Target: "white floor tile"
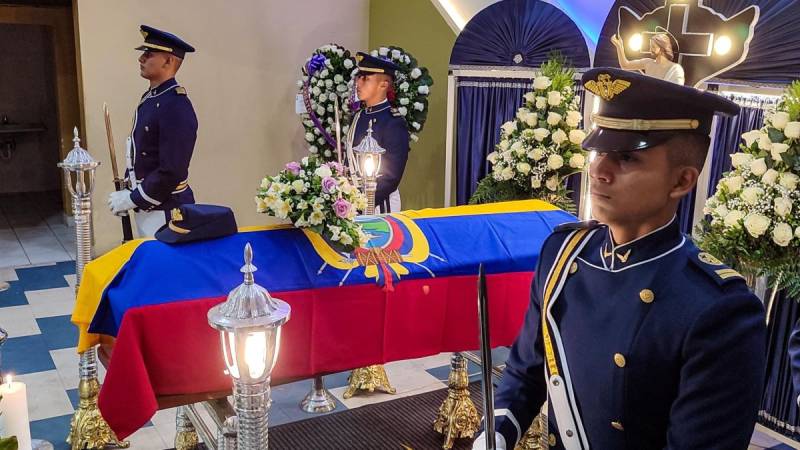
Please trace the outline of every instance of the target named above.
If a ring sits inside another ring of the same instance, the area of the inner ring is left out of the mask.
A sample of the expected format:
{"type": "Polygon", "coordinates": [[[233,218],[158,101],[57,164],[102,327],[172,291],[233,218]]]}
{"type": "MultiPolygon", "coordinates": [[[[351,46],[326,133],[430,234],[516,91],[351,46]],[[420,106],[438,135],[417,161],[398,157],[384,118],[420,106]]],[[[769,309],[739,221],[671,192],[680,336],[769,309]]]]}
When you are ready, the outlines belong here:
{"type": "Polygon", "coordinates": [[[36,321],[32,308],[26,304],[20,306],[4,307],[0,309],[0,328],[5,329],[8,333],[10,338],[42,334],[36,321]]]}
{"type": "Polygon", "coordinates": [[[29,415],[29,420],[34,421],[73,413],[73,408],[65,389],[56,370],[46,371],[20,375],[14,378],[26,384],[29,415]]]}
{"type": "Polygon", "coordinates": [[[164,442],[168,446],[164,448],[173,447],[176,431],[176,426],[175,422],[176,414],[176,408],[172,408],[158,411],[151,419],[151,421],[164,442]]]}
{"type": "Polygon", "coordinates": [[[70,287],[73,291],[74,292],[75,287],[77,283],[77,279],[76,281],[77,276],[74,274],[69,274],[64,276],[65,279],[70,287]]]}
{"type": "Polygon", "coordinates": [[[163,450],[172,447],[172,445],[167,446],[155,428],[151,426],[142,428],[126,439],[131,443],[130,448],[138,450],[163,450]]]}
{"type": "MultiPolygon", "coordinates": [[[[52,358],[61,381],[65,389],[78,389],[79,377],[78,366],[79,358],[76,347],[53,350],[49,352],[52,358]]],[[[106,369],[99,361],[97,366],[98,374],[98,381],[102,384],[106,374],[106,369]]]]}
{"type": "Polygon", "coordinates": [[[414,360],[417,365],[423,369],[430,369],[447,365],[449,366],[452,354],[452,353],[447,352],[427,357],[421,358],[414,360]]]}
{"type": "Polygon", "coordinates": [[[56,288],[30,291],[26,291],[25,295],[31,307],[36,318],[50,317],[68,315],[72,314],[75,301],[75,293],[73,288],[69,287],[56,288]]]}
{"type": "Polygon", "coordinates": [[[17,281],[18,277],[16,272],[13,268],[9,267],[0,267],[0,281],[17,281]]]}
{"type": "Polygon", "coordinates": [[[58,240],[53,232],[46,225],[43,227],[35,227],[29,228],[25,227],[17,228],[16,226],[14,230],[27,256],[32,264],[50,262],[65,261],[71,259],[70,256],[58,240]]]}
{"type": "Polygon", "coordinates": [[[30,264],[30,261],[27,256],[14,231],[10,229],[0,229],[0,267],[16,267],[30,264]]]}

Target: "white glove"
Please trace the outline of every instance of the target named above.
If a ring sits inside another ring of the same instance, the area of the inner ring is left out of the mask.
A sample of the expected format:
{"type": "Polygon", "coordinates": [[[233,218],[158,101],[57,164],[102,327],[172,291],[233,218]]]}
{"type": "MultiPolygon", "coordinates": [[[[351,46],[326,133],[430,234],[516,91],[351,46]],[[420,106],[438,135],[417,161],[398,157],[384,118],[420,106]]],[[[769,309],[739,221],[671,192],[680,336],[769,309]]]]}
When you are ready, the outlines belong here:
{"type": "Polygon", "coordinates": [[[116,215],[121,215],[128,210],[136,208],[136,204],[131,200],[131,191],[126,189],[119,191],[111,192],[108,198],[108,204],[112,213],[116,215]]]}
{"type": "MultiPolygon", "coordinates": [[[[476,439],[473,444],[472,450],[487,450],[485,432],[482,432],[476,439]]],[[[496,432],[495,435],[496,450],[506,450],[506,444],[504,436],[498,432],[496,432]]]]}

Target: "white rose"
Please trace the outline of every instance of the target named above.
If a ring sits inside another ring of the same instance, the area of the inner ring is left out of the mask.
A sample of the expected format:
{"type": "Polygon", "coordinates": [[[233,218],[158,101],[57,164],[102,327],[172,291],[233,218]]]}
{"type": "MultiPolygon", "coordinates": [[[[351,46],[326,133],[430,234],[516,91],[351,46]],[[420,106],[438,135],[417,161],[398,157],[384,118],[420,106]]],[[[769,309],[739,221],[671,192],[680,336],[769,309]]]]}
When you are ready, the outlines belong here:
{"type": "Polygon", "coordinates": [[[562,100],[562,96],[560,92],[558,91],[552,91],[548,93],[547,103],[551,106],[558,106],[561,104],[562,100]]]}
{"type": "Polygon", "coordinates": [[[392,58],[395,59],[400,59],[401,55],[401,51],[395,49],[391,51],[392,58]]]}
{"type": "Polygon", "coordinates": [[[751,161],[749,165],[751,171],[754,175],[759,176],[763,175],[767,171],[767,167],[764,158],[758,158],[758,159],[751,161]]]}
{"type": "Polygon", "coordinates": [[[549,112],[546,120],[549,126],[557,126],[560,122],[562,119],[562,115],[555,112],[549,112]]]}
{"type": "Polygon", "coordinates": [[[558,190],[559,182],[559,178],[555,175],[551,177],[546,181],[546,186],[549,190],[554,191],[558,190]]]}
{"type": "Polygon", "coordinates": [[[315,86],[312,90],[313,95],[318,97],[321,93],[321,92],[320,88],[315,86]]]}
{"type": "Polygon", "coordinates": [[[734,193],[738,192],[741,188],[744,182],[743,177],[737,175],[732,177],[725,178],[723,181],[725,185],[730,193],[734,193]]]}
{"type": "Polygon", "coordinates": [[[398,113],[402,115],[402,116],[406,116],[408,111],[406,107],[404,106],[402,106],[397,109],[398,113]]]}
{"type": "Polygon", "coordinates": [[[389,52],[389,49],[385,47],[380,47],[378,51],[379,55],[383,56],[387,56],[389,52]]]}
{"type": "Polygon", "coordinates": [[[793,235],[791,226],[785,223],[779,223],[775,225],[772,234],[772,238],[775,243],[780,246],[784,247],[788,245],[792,239],[793,235]]]}
{"type": "Polygon", "coordinates": [[[576,154],[573,154],[569,161],[569,163],[570,167],[578,169],[582,169],[584,167],[585,163],[585,156],[579,153],[574,153],[576,154]]]}
{"type": "Polygon", "coordinates": [[[569,141],[577,145],[581,145],[586,136],[584,132],[585,131],[574,129],[576,130],[571,130],[569,133],[569,141]]]}
{"type": "Polygon", "coordinates": [[[530,114],[530,110],[526,108],[519,108],[516,114],[515,115],[516,119],[520,121],[525,121],[529,114],[530,114]]]}
{"type": "Polygon", "coordinates": [[[294,181],[291,184],[292,189],[297,193],[302,193],[306,191],[305,182],[299,179],[294,181]]]}
{"type": "Polygon", "coordinates": [[[313,142],[315,138],[313,134],[309,132],[305,134],[305,140],[309,142],[313,142]]]}
{"type": "Polygon", "coordinates": [[[538,114],[534,113],[528,113],[524,120],[526,124],[530,127],[534,127],[538,125],[538,114]]]}
{"type": "Polygon", "coordinates": [[[537,161],[541,160],[544,156],[544,151],[540,148],[536,148],[529,153],[529,154],[531,158],[535,161],[537,161]]]}
{"type": "Polygon", "coordinates": [[[766,133],[763,133],[759,138],[758,144],[758,148],[761,150],[768,151],[771,149],[772,143],[769,137],[766,133]]]}
{"type": "Polygon", "coordinates": [[[740,196],[744,202],[750,205],[754,205],[758,202],[759,198],[763,193],[763,189],[756,187],[747,187],[742,190],[740,196]]]}
{"type": "Polygon", "coordinates": [[[407,97],[404,97],[400,99],[399,103],[402,105],[407,105],[411,102],[410,101],[407,97]]]}
{"type": "Polygon", "coordinates": [[[545,109],[547,105],[547,99],[548,98],[539,96],[535,98],[536,102],[535,103],[535,107],[540,110],[545,109]]]}
{"type": "Polygon", "coordinates": [[[537,189],[541,187],[541,182],[540,178],[537,177],[539,176],[535,176],[531,177],[531,186],[535,189],[537,189]]]}
{"type": "Polygon", "coordinates": [[[316,154],[318,151],[318,147],[313,145],[309,147],[309,152],[313,154],[316,154]]]}
{"type": "Polygon", "coordinates": [[[320,105],[321,106],[317,106],[316,111],[317,115],[322,116],[320,115],[324,115],[326,111],[325,107],[320,105]]]}
{"type": "Polygon", "coordinates": [[[352,60],[348,59],[347,59],[345,60],[344,60],[343,64],[346,69],[350,69],[353,67],[353,63],[352,60]]]}
{"type": "Polygon", "coordinates": [[[498,153],[495,151],[496,152],[492,152],[487,155],[487,159],[491,164],[495,165],[497,162],[498,157],[498,153]]]}
{"type": "Polygon", "coordinates": [[[331,88],[333,85],[333,80],[328,79],[326,80],[325,81],[325,85],[327,88],[331,88]]]}
{"type": "Polygon", "coordinates": [[[416,130],[420,130],[421,126],[422,125],[415,121],[410,125],[416,130]]]}
{"type": "Polygon", "coordinates": [[[782,143],[772,143],[770,151],[773,160],[777,162],[782,162],[782,153],[788,151],[789,145],[782,143]]]}
{"type": "Polygon", "coordinates": [[[760,137],[761,133],[759,130],[752,130],[742,134],[742,138],[745,140],[745,144],[748,148],[752,146],[760,137]]]}
{"type": "Polygon", "coordinates": [[[422,74],[421,70],[419,68],[415,68],[411,71],[410,75],[412,79],[415,79],[419,78],[422,74]]]}
{"type": "Polygon", "coordinates": [[[781,173],[780,178],[779,184],[785,188],[791,191],[795,190],[800,179],[796,174],[788,172],[784,172],[786,173],[781,173]]]}
{"type": "Polygon", "coordinates": [[[537,128],[533,130],[535,139],[540,142],[542,142],[550,133],[550,131],[544,128],[537,128]]]}
{"type": "Polygon", "coordinates": [[[419,111],[423,111],[424,109],[424,104],[419,102],[415,102],[413,105],[414,109],[418,110],[419,111]]]}
{"type": "Polygon", "coordinates": [[[731,228],[738,227],[740,221],[744,218],[745,214],[741,211],[737,210],[733,210],[728,213],[724,218],[724,224],[727,228],[731,228]]]}
{"type": "Polygon", "coordinates": [[[424,95],[425,95],[429,94],[429,87],[426,85],[422,85],[418,87],[418,93],[424,95]]]}
{"type": "Polygon", "coordinates": [[[517,130],[517,123],[513,121],[508,121],[501,126],[501,128],[506,135],[511,135],[513,132],[517,130]]]}
{"type": "Polygon", "coordinates": [[[778,172],[773,169],[768,169],[762,176],[762,182],[768,185],[774,185],[778,177],[778,172]]]}
{"type": "Polygon", "coordinates": [[[568,139],[567,135],[563,130],[559,129],[552,133],[551,138],[556,145],[559,146],[568,139]]]}
{"type": "Polygon", "coordinates": [[[514,177],[514,172],[512,168],[510,167],[505,167],[507,168],[503,168],[501,172],[501,176],[503,180],[509,180],[514,177]]]}
{"type": "Polygon", "coordinates": [[[509,141],[505,139],[502,139],[499,144],[499,148],[504,151],[509,149],[510,145],[509,141]]]}
{"type": "Polygon", "coordinates": [[[517,171],[523,174],[527,174],[530,172],[531,168],[530,164],[523,162],[521,162],[516,165],[517,171]]]}
{"type": "Polygon", "coordinates": [[[334,101],[335,101],[337,96],[336,95],[335,93],[330,93],[328,96],[329,101],[333,102],[334,101]]]}
{"type": "Polygon", "coordinates": [[[579,112],[575,111],[568,111],[566,121],[567,125],[573,128],[579,127],[578,126],[582,118],[582,116],[579,112]]]}
{"type": "Polygon", "coordinates": [[[511,145],[510,150],[520,156],[525,155],[526,151],[521,141],[516,141],[511,145]]]}
{"type": "Polygon", "coordinates": [[[344,79],[341,74],[336,74],[334,77],[334,82],[338,83],[342,83],[344,80],[344,79]]]}
{"type": "Polygon", "coordinates": [[[764,234],[768,228],[771,222],[769,218],[763,215],[757,213],[753,213],[746,216],[744,223],[746,229],[750,235],[757,238],[764,234]]]}
{"type": "Polygon", "coordinates": [[[403,55],[403,62],[406,64],[410,64],[411,62],[411,60],[409,56],[407,55],[403,55]]]}
{"type": "Polygon", "coordinates": [[[564,162],[563,157],[557,154],[554,154],[549,156],[547,160],[547,164],[548,168],[555,170],[561,168],[564,164],[564,162]]]}
{"type": "Polygon", "coordinates": [[[320,78],[327,78],[329,75],[329,71],[327,69],[323,69],[320,73],[320,78]]]}
{"type": "Polygon", "coordinates": [[[788,122],[783,130],[784,134],[787,138],[795,139],[800,138],[800,122],[795,121],[791,122],[788,122]]]}
{"type": "Polygon", "coordinates": [[[753,160],[753,155],[745,153],[738,152],[740,153],[734,153],[730,155],[731,159],[732,166],[735,168],[739,168],[744,166],[748,164],[753,160]]]}
{"type": "Polygon", "coordinates": [[[790,118],[789,114],[784,111],[778,111],[771,116],[771,122],[774,127],[782,131],[788,123],[790,118]]]}
{"type": "MultiPolygon", "coordinates": [[[[529,92],[523,95],[524,98],[527,103],[535,103],[536,99],[535,93],[533,92],[529,92]]],[[[302,82],[300,85],[302,86],[302,82]]]]}
{"type": "Polygon", "coordinates": [[[800,239],[800,226],[799,226],[795,229],[795,233],[794,233],[796,238],[800,239]]]}
{"type": "Polygon", "coordinates": [[[714,209],[714,213],[718,216],[722,218],[724,218],[728,215],[729,211],[727,207],[724,205],[720,205],[714,209]]]}
{"type": "Polygon", "coordinates": [[[545,76],[538,76],[534,78],[533,86],[535,90],[543,90],[549,88],[552,83],[552,82],[549,77],[545,76]]]}
{"type": "Polygon", "coordinates": [[[410,86],[408,82],[404,82],[400,84],[399,89],[404,92],[408,91],[408,90],[410,86]]]}
{"type": "Polygon", "coordinates": [[[781,217],[785,217],[791,212],[793,205],[791,199],[784,197],[778,197],[774,199],[774,210],[777,215],[781,217]]]}
{"type": "Polygon", "coordinates": [[[322,178],[329,177],[332,175],[332,172],[328,166],[324,165],[316,169],[314,173],[317,177],[318,176],[322,178]]]}

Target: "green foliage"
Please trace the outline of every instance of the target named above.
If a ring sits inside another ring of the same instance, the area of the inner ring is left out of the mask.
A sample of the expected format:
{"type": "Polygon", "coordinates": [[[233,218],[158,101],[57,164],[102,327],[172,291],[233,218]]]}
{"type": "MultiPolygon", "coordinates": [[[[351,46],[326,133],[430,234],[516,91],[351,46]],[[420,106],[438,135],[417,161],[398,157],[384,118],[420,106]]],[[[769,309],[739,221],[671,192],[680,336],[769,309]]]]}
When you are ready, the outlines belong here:
{"type": "Polygon", "coordinates": [[[5,438],[0,438],[0,450],[18,450],[18,442],[16,436],[5,438]]]}

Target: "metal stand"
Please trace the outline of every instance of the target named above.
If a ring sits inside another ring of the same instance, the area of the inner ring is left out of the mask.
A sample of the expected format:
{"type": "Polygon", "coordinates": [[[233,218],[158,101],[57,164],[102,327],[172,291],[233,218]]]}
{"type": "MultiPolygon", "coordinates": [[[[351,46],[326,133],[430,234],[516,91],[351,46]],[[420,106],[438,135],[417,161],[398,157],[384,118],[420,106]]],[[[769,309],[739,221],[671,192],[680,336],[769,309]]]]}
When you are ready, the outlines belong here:
{"type": "Polygon", "coordinates": [[[324,387],[323,378],[322,376],[318,376],[313,379],[312,389],[300,403],[300,408],[307,413],[324,413],[332,411],[336,408],[336,403],[331,393],[324,387]]]}
{"type": "Polygon", "coordinates": [[[234,379],[234,408],[237,414],[238,426],[238,448],[246,450],[268,449],[268,421],[269,407],[271,402],[270,395],[271,390],[268,381],[256,384],[247,384],[234,379]]]}
{"type": "Polygon", "coordinates": [[[451,358],[451,369],[448,379],[448,393],[447,397],[439,409],[438,413],[433,425],[434,430],[446,436],[442,447],[447,450],[451,449],[456,438],[472,438],[479,428],[480,422],[480,417],[468,391],[469,379],[467,369],[467,360],[459,353],[454,353],[451,358]]]}
{"type": "MultiPolygon", "coordinates": [[[[97,406],[97,396],[100,387],[96,367],[97,362],[96,347],[79,354],[79,408],[75,412],[71,422],[70,432],[65,441],[71,445],[72,450],[97,449],[112,446],[126,448],[130,446],[128,442],[119,441],[114,433],[102,417],[97,406]]],[[[84,267],[91,259],[91,246],[92,234],[90,218],[95,169],[99,164],[85,149],[81,148],[77,128],[74,128],[74,146],[63,162],[59,163],[64,172],[65,183],[73,199],[73,212],[75,219],[77,248],[76,271],[76,296],[80,285],[84,267]]]]}
{"type": "Polygon", "coordinates": [[[176,413],[176,434],[174,442],[176,450],[193,450],[198,448],[199,440],[196,430],[189,417],[186,410],[187,406],[178,406],[176,413]]]}

